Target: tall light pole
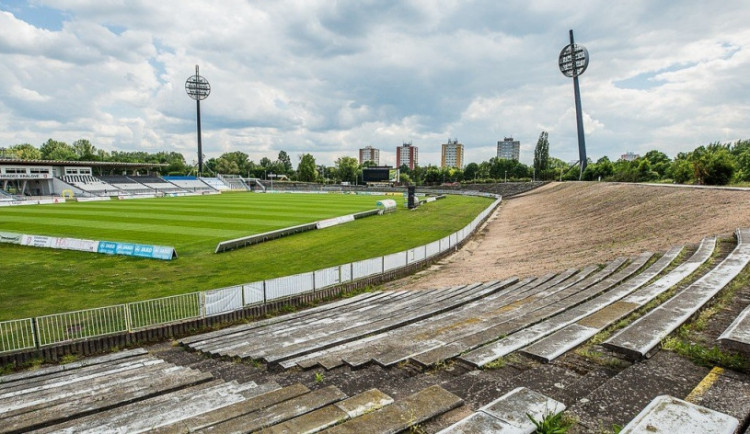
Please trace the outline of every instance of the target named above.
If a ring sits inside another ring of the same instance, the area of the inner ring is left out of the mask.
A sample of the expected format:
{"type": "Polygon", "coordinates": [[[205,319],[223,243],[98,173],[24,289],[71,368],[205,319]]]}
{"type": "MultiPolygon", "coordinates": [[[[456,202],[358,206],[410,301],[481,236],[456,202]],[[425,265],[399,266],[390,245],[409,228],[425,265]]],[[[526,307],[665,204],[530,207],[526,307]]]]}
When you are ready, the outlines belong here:
{"type": "Polygon", "coordinates": [[[582,179],[582,175],[587,165],[587,161],[581,103],[578,76],[584,73],[589,63],[589,57],[587,49],[581,45],[575,44],[573,34],[572,28],[569,32],[570,40],[570,44],[564,47],[560,53],[559,58],[559,66],[560,70],[566,77],[573,77],[578,139],[580,172],[579,179],[582,179]]]}
{"type": "Polygon", "coordinates": [[[199,71],[199,66],[196,64],[195,71],[195,75],[188,78],[185,84],[185,88],[188,96],[196,101],[197,115],[197,134],[198,156],[198,176],[202,176],[203,164],[203,156],[202,149],[201,128],[200,101],[207,98],[209,95],[211,90],[209,82],[205,78],[200,76],[199,71]]]}

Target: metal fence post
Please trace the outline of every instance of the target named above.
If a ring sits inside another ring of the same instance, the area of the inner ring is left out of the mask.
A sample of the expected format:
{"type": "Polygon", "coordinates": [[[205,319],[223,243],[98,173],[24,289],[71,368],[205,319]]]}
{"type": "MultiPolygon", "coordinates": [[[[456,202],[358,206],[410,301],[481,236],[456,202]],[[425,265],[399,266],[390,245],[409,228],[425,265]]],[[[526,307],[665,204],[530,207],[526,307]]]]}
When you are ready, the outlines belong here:
{"type": "Polygon", "coordinates": [[[34,339],[35,348],[40,350],[41,343],[40,345],[41,340],[39,334],[38,322],[38,318],[34,316],[32,323],[32,328],[34,339]]]}
{"type": "Polygon", "coordinates": [[[125,327],[128,332],[132,332],[133,328],[132,327],[132,321],[130,307],[130,303],[126,303],[128,304],[123,305],[124,310],[125,326],[125,327]]]}

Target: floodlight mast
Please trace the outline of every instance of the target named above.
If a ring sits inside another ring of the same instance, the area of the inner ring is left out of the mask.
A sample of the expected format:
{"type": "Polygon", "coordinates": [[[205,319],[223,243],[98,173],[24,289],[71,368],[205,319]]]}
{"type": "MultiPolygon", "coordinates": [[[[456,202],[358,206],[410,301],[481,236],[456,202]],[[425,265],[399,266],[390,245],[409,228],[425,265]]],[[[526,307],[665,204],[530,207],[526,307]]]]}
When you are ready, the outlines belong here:
{"type": "Polygon", "coordinates": [[[559,58],[559,66],[561,71],[566,77],[573,77],[576,114],[577,128],[579,151],[579,165],[580,169],[579,180],[582,179],[582,175],[587,165],[587,159],[585,145],[585,141],[581,102],[578,76],[582,74],[587,68],[589,61],[588,52],[584,46],[575,44],[572,28],[569,32],[570,40],[570,44],[562,49],[559,58]]]}
{"type": "Polygon", "coordinates": [[[198,156],[198,176],[201,176],[203,169],[203,156],[202,149],[200,105],[200,101],[207,98],[210,93],[210,85],[206,79],[199,74],[199,66],[196,64],[195,75],[188,78],[185,84],[186,91],[190,98],[196,100],[197,116],[197,134],[198,156]]]}

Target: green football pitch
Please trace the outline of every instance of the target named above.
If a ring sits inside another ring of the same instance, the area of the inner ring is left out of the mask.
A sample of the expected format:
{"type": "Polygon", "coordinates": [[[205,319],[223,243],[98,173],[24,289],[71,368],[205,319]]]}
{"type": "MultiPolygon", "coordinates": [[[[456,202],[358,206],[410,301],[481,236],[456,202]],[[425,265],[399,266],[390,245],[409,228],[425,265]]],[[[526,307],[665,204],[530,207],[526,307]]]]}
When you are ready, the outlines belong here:
{"type": "Polygon", "coordinates": [[[374,216],[331,228],[308,232],[221,254],[213,253],[217,242],[375,208],[379,196],[332,194],[327,195],[230,193],[217,195],[114,201],[88,202],[0,208],[0,231],[53,236],[171,246],[175,247],[179,258],[169,261],[29,247],[0,243],[0,265],[3,271],[0,281],[0,321],[109,305],[217,288],[299,273],[397,252],[428,243],[461,229],[490,204],[490,199],[454,196],[424,205],[413,211],[405,210],[401,196],[394,197],[400,205],[397,212],[381,216],[374,216]]]}

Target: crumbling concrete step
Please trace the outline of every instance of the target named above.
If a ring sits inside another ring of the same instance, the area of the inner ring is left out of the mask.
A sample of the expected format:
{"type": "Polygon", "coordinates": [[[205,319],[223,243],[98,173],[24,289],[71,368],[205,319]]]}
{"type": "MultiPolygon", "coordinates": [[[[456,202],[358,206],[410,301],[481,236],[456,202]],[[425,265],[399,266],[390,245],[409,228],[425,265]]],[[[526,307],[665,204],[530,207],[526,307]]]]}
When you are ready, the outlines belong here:
{"type": "Polygon", "coordinates": [[[95,381],[102,377],[111,377],[120,373],[127,376],[129,371],[139,370],[144,371],[152,367],[156,369],[167,366],[163,360],[147,355],[135,357],[110,364],[93,365],[74,370],[53,372],[48,375],[20,380],[6,384],[0,391],[0,403],[9,398],[14,399],[25,394],[37,394],[45,390],[59,390],[67,386],[76,387],[78,383],[95,381]]]}
{"type": "Polygon", "coordinates": [[[750,305],[743,310],[724,332],[720,335],[718,339],[721,344],[729,348],[749,354],[750,354],[750,305]]]}
{"type": "MultiPolygon", "coordinates": [[[[586,268],[573,279],[557,279],[551,275],[535,280],[529,279],[518,283],[505,297],[488,297],[442,316],[437,316],[416,324],[394,331],[394,335],[375,346],[369,343],[358,350],[344,355],[343,359],[346,364],[355,367],[374,361],[384,366],[391,366],[418,355],[428,352],[440,351],[446,348],[446,342],[451,342],[489,327],[489,325],[518,315],[558,293],[574,291],[587,286],[615,268],[600,271],[594,276],[589,275],[598,267],[592,266],[586,268]]],[[[461,353],[451,351],[451,357],[461,353]]],[[[570,276],[571,272],[564,275],[570,276]]]]}
{"type": "Polygon", "coordinates": [[[146,382],[150,379],[173,371],[177,368],[160,360],[153,360],[152,363],[131,367],[126,370],[120,369],[95,376],[83,375],[79,378],[65,378],[63,382],[50,383],[39,386],[33,386],[27,389],[18,389],[8,393],[6,397],[0,400],[0,413],[7,417],[14,414],[40,410],[42,408],[55,405],[60,402],[68,401],[91,395],[99,395],[102,390],[106,391],[113,388],[122,389],[146,382]]]}
{"type": "Polygon", "coordinates": [[[519,387],[484,406],[468,417],[440,431],[439,434],[446,434],[473,433],[480,434],[493,432],[506,433],[533,433],[536,428],[529,416],[538,422],[550,414],[554,415],[566,410],[564,404],[524,387],[519,387]]]}
{"type": "MultiPolygon", "coordinates": [[[[500,337],[509,335],[536,324],[581,304],[603,293],[616,285],[642,267],[647,260],[646,255],[642,255],[629,266],[605,279],[584,289],[571,294],[559,294],[545,301],[544,306],[538,305],[512,320],[497,324],[481,333],[459,342],[463,347],[463,351],[470,350],[462,355],[459,359],[475,366],[481,366],[501,356],[505,351],[500,342],[492,343],[500,337]]],[[[612,262],[623,264],[625,259],[612,262]]]]}
{"type": "Polygon", "coordinates": [[[304,325],[312,332],[326,325],[330,326],[334,323],[338,322],[346,324],[372,312],[380,312],[384,310],[384,306],[388,306],[397,301],[407,299],[416,295],[401,291],[390,293],[384,293],[368,299],[369,303],[362,303],[341,307],[335,314],[328,311],[319,315],[308,316],[295,320],[280,322],[261,328],[254,329],[252,333],[253,339],[248,339],[248,334],[235,334],[230,337],[213,340],[200,345],[196,344],[189,346],[193,349],[222,356],[235,356],[241,353],[251,353],[255,351],[262,352],[267,346],[266,342],[277,342],[281,340],[289,342],[299,339],[304,339],[305,333],[299,328],[304,325]]]}
{"type": "Polygon", "coordinates": [[[259,394],[279,386],[275,383],[259,386],[252,382],[241,384],[219,380],[169,393],[115,408],[51,427],[43,432],[110,433],[133,433],[150,431],[162,425],[167,425],[186,418],[221,408],[245,400],[247,395],[259,394]]]}
{"type": "Polygon", "coordinates": [[[434,385],[374,412],[368,413],[322,432],[333,434],[342,434],[349,433],[356,434],[373,433],[392,434],[397,433],[458,407],[464,403],[462,399],[439,386],[434,385]]]}
{"type": "Polygon", "coordinates": [[[222,422],[197,431],[198,432],[237,433],[246,433],[256,431],[302,415],[346,398],[346,394],[334,386],[329,386],[274,405],[262,410],[247,414],[222,422]]]}
{"type": "MultiPolygon", "coordinates": [[[[583,271],[571,280],[574,270],[568,270],[557,277],[551,274],[534,281],[516,291],[508,297],[483,300],[481,306],[459,311],[454,315],[435,322],[435,327],[423,327],[417,335],[405,336],[393,341],[391,347],[387,350],[383,350],[371,360],[383,366],[387,367],[428,354],[433,357],[441,354],[447,343],[472,333],[475,329],[490,321],[497,321],[499,317],[517,315],[525,308],[532,306],[534,301],[550,298],[554,295],[574,286],[585,280],[596,268],[592,267],[583,271]],[[433,338],[426,339],[427,335],[433,338]]],[[[352,358],[347,358],[346,362],[352,365],[352,358]]],[[[435,363],[440,362],[446,358],[438,358],[435,363]]]]}
{"type": "MultiPolygon", "coordinates": [[[[343,362],[353,367],[358,367],[371,362],[377,358],[382,357],[391,358],[394,354],[398,359],[403,354],[415,354],[444,345],[445,334],[458,333],[461,329],[482,322],[484,317],[492,316],[491,311],[502,309],[514,300],[531,296],[536,293],[540,283],[543,285],[548,276],[537,279],[528,279],[518,282],[509,289],[509,293],[502,297],[487,297],[440,315],[436,315],[419,322],[392,331],[385,334],[376,342],[369,342],[361,341],[359,346],[352,350],[337,353],[343,362]]],[[[322,362],[323,367],[329,362],[322,362]]]]}
{"type": "MultiPolygon", "coordinates": [[[[63,422],[72,418],[81,417],[133,402],[168,393],[212,380],[212,375],[187,368],[182,368],[178,375],[164,375],[150,378],[126,388],[102,389],[96,393],[88,393],[69,400],[57,400],[51,405],[42,402],[37,405],[44,407],[21,413],[8,417],[3,417],[3,423],[0,427],[0,432],[9,432],[24,431],[63,422]]],[[[29,410],[28,407],[21,410],[29,410]]]]}
{"type": "Polygon", "coordinates": [[[236,418],[256,413],[261,410],[271,407],[275,405],[306,394],[310,392],[308,388],[298,383],[287,387],[271,390],[240,402],[228,405],[218,409],[201,414],[192,416],[172,423],[167,425],[163,425],[153,430],[153,433],[164,434],[175,434],[189,432],[194,432],[236,418]]]}
{"type": "Polygon", "coordinates": [[[649,357],[657,350],[661,341],[685,322],[699,310],[741,272],[750,261],[750,229],[738,229],[736,233],[738,241],[737,247],[717,266],[688,287],[681,291],[673,297],[623,329],[606,341],[603,345],[632,359],[637,360],[645,357],[649,357]]]}
{"type": "Polygon", "coordinates": [[[625,298],[606,307],[591,315],[565,327],[558,331],[523,349],[522,352],[544,362],[549,362],[585,342],[610,325],[618,321],[649,302],[690,275],[709,259],[716,245],[716,237],[704,239],[691,257],[649,286],[637,290],[625,298]]]}
{"type": "Polygon", "coordinates": [[[337,309],[344,309],[350,306],[364,305],[370,301],[383,297],[388,296],[388,294],[379,291],[377,292],[363,293],[353,297],[336,301],[307,309],[253,322],[249,324],[244,324],[181,339],[180,344],[196,349],[214,342],[231,341],[252,332],[263,330],[268,327],[288,322],[305,320],[305,318],[317,315],[322,315],[329,311],[337,309]]]}
{"type": "Polygon", "coordinates": [[[394,402],[392,398],[376,389],[371,389],[357,395],[298,417],[262,430],[261,433],[271,434],[306,433],[314,433],[351,419],[379,409],[394,402]]]}
{"type": "MultiPolygon", "coordinates": [[[[303,319],[279,324],[260,330],[256,330],[252,339],[248,339],[246,335],[238,336],[234,342],[221,341],[211,342],[195,349],[216,354],[241,357],[248,357],[256,359],[263,358],[283,344],[299,345],[307,341],[313,340],[317,342],[321,340],[333,330],[343,330],[354,324],[359,324],[366,320],[374,321],[388,317],[387,313],[397,316],[402,309],[407,310],[412,309],[416,306],[425,306],[436,302],[435,298],[424,300],[427,295],[423,292],[407,291],[385,293],[375,301],[369,298],[367,304],[338,309],[333,313],[329,311],[319,315],[308,316],[303,319]]],[[[478,284],[437,290],[432,294],[438,296],[444,293],[456,293],[471,292],[479,288],[478,284]]]]}
{"type": "Polygon", "coordinates": [[[45,377],[49,378],[52,374],[57,374],[63,372],[101,364],[110,364],[113,362],[133,357],[149,354],[145,349],[140,348],[136,349],[120,351],[102,356],[93,357],[70,363],[58,365],[1,376],[0,377],[0,390],[12,383],[19,381],[29,381],[29,379],[37,377],[45,377]]]}
{"type": "Polygon", "coordinates": [[[261,320],[246,324],[229,327],[211,332],[205,333],[184,338],[179,341],[182,345],[197,344],[205,340],[212,340],[237,333],[243,333],[257,328],[261,328],[278,323],[297,319],[334,309],[351,304],[361,303],[372,297],[383,295],[381,291],[363,293],[352,297],[339,300],[291,313],[261,320]]]}
{"type": "Polygon", "coordinates": [[[516,279],[509,279],[502,282],[489,285],[481,285],[481,291],[474,292],[472,296],[449,300],[437,303],[429,303],[422,305],[416,304],[400,312],[387,311],[375,318],[364,318],[361,323],[342,330],[332,330],[326,338],[321,340],[309,339],[305,342],[298,345],[285,347],[276,352],[263,357],[267,362],[272,363],[333,347],[349,342],[358,340],[363,336],[383,333],[395,329],[401,328],[409,324],[418,323],[423,320],[442,313],[450,311],[467,304],[481,299],[486,295],[511,284],[516,279]]]}
{"type": "Polygon", "coordinates": [[[738,420],[725,414],[666,395],[662,395],[657,397],[620,431],[620,434],[647,433],[714,434],[733,434],[739,425],[738,420]]]}
{"type": "MultiPolygon", "coordinates": [[[[624,270],[602,281],[590,288],[591,293],[601,292],[600,294],[585,302],[546,319],[532,326],[511,334],[495,342],[484,348],[477,350],[478,354],[488,354],[487,358],[492,357],[489,361],[502,357],[528,345],[574,322],[594,313],[619,300],[645,284],[665,269],[679,254],[681,248],[671,250],[656,261],[646,270],[623,283],[619,283],[634,273],[644,265],[652,255],[651,253],[644,253],[624,270]]],[[[574,302],[582,298],[577,295],[565,300],[565,303],[574,302]]],[[[566,308],[562,306],[557,310],[562,310],[566,308]]],[[[417,363],[424,363],[424,359],[417,363]]]]}

